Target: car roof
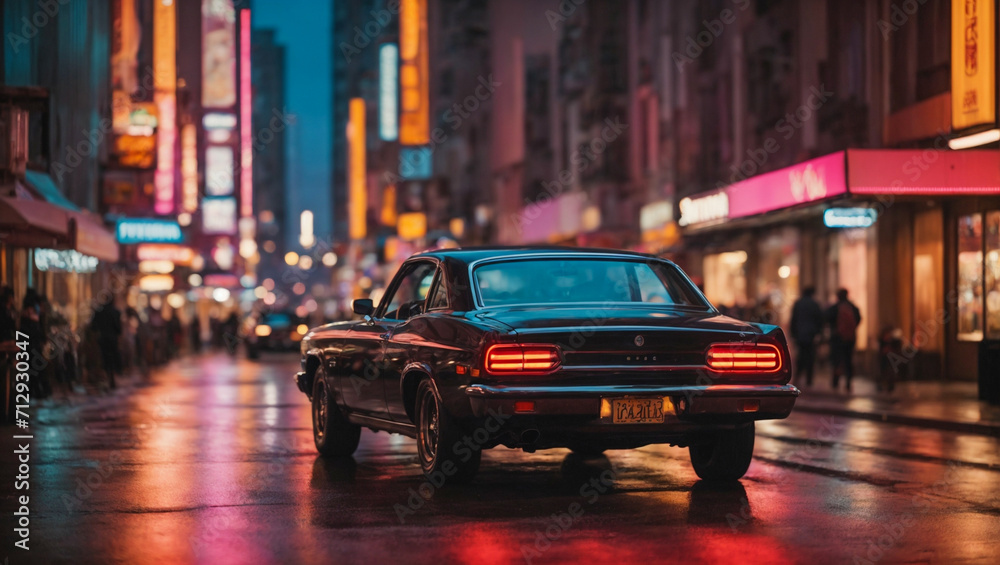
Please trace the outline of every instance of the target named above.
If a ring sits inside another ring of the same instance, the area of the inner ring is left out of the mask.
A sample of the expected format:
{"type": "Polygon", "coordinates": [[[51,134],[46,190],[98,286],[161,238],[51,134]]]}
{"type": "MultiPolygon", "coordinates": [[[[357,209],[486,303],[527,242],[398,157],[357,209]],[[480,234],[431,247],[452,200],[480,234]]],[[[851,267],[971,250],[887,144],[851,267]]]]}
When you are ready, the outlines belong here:
{"type": "Polygon", "coordinates": [[[616,249],[571,247],[544,245],[530,246],[489,246],[442,249],[423,252],[413,255],[411,259],[426,257],[441,259],[452,258],[467,264],[484,259],[525,256],[542,254],[564,256],[568,257],[601,255],[641,259],[654,259],[666,261],[653,255],[616,249]]]}

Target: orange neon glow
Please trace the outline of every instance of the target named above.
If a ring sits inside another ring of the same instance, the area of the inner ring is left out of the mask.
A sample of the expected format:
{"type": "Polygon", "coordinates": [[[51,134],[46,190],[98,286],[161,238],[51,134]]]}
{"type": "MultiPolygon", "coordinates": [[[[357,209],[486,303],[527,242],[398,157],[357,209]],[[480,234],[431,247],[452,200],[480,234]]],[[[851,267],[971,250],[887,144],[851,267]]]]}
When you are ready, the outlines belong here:
{"type": "Polygon", "coordinates": [[[403,0],[400,6],[400,67],[399,71],[400,97],[399,142],[403,145],[421,145],[428,144],[430,139],[429,126],[429,107],[427,13],[427,0],[403,0]]]}
{"type": "Polygon", "coordinates": [[[347,138],[349,146],[348,173],[349,199],[348,207],[349,215],[349,235],[352,240],[362,239],[366,236],[367,222],[366,147],[366,111],[364,98],[352,98],[349,104],[349,122],[347,128],[347,138]]]}

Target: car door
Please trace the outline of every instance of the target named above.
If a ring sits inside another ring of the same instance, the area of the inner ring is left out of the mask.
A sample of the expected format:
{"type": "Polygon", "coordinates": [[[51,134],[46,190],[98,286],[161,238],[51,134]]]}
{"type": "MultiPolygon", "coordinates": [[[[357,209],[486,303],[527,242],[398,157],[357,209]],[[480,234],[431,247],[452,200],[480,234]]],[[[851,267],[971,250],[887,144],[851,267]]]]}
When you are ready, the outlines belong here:
{"type": "Polygon", "coordinates": [[[391,329],[385,353],[385,367],[383,375],[387,406],[390,418],[407,424],[410,420],[406,413],[400,386],[401,373],[412,360],[423,361],[425,356],[419,356],[420,348],[427,349],[433,341],[432,331],[429,325],[433,318],[424,314],[447,310],[449,306],[447,290],[440,266],[435,271],[425,276],[421,283],[421,287],[428,287],[428,291],[423,293],[424,303],[419,315],[412,315],[391,329]]]}
{"type": "Polygon", "coordinates": [[[431,261],[413,261],[403,265],[379,304],[370,320],[356,324],[347,335],[343,355],[350,365],[346,374],[342,376],[341,390],[346,403],[354,412],[380,418],[388,418],[384,384],[385,358],[385,346],[392,329],[411,315],[420,312],[429,286],[429,279],[424,288],[420,288],[425,280],[432,278],[436,264],[431,261]]]}

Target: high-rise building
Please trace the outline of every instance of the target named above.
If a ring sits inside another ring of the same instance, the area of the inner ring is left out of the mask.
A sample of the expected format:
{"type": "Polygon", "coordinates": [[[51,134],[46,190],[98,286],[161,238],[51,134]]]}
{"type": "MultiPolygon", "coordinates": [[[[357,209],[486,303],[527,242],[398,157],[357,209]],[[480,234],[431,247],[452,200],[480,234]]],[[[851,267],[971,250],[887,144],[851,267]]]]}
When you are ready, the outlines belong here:
{"type": "Polygon", "coordinates": [[[255,205],[259,222],[257,239],[264,266],[268,263],[268,256],[272,255],[280,260],[286,250],[286,241],[297,233],[296,226],[289,226],[285,215],[289,196],[286,183],[286,156],[285,47],[276,41],[276,29],[255,29],[252,33],[254,150],[253,172],[255,205]]]}

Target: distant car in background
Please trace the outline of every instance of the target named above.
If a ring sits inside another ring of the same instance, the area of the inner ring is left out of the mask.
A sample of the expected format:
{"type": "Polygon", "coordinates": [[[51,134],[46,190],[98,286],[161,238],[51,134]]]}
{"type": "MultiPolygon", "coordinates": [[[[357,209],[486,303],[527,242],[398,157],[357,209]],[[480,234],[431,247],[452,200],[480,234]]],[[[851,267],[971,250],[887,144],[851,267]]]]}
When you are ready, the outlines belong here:
{"type": "Polygon", "coordinates": [[[295,315],[294,312],[279,311],[275,312],[256,312],[250,315],[246,322],[246,342],[247,354],[249,358],[256,358],[261,351],[298,351],[303,337],[307,331],[308,327],[305,319],[295,315]]]}

